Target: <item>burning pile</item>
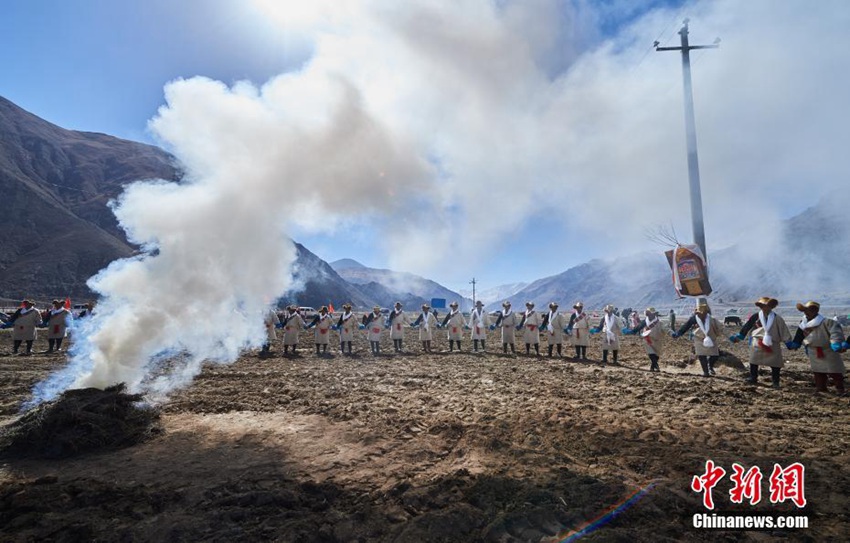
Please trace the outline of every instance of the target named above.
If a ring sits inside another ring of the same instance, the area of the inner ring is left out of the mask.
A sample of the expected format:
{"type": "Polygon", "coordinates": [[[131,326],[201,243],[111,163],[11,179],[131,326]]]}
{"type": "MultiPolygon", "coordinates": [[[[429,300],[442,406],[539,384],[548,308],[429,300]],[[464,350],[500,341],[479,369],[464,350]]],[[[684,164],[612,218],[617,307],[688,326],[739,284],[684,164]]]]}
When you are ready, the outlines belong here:
{"type": "Polygon", "coordinates": [[[31,457],[64,458],[97,451],[119,449],[140,443],[162,432],[159,422],[160,415],[157,409],[143,405],[141,395],[125,393],[124,383],[101,390],[94,388],[77,389],[66,391],[57,399],[34,408],[12,424],[0,429],[0,454],[9,457],[31,457]]]}

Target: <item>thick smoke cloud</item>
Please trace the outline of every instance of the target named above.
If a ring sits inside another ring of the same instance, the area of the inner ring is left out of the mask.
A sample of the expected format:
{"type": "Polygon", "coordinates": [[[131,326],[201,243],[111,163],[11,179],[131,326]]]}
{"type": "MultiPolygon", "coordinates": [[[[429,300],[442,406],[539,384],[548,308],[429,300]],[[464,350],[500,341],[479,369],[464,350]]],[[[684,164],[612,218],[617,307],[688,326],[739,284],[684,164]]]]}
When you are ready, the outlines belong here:
{"type": "Polygon", "coordinates": [[[330,78],[321,85],[322,93],[289,82],[285,75],[260,89],[242,83],[230,89],[217,82],[199,78],[171,83],[166,90],[167,102],[150,126],[168,144],[189,174],[182,183],[135,183],[112,206],[130,240],[144,248],[142,256],[113,263],[88,283],[101,296],[95,317],[78,330],[70,367],[38,387],[36,400],[47,399],[67,387],[104,387],[121,381],[156,396],[191,381],[204,361],[234,361],[245,347],[260,345],[266,337],[262,322],[265,308],[293,286],[290,271],[296,252],[285,231],[288,224],[296,223],[318,229],[331,229],[348,215],[380,210],[399,213],[403,203],[395,197],[393,179],[406,179],[406,191],[416,191],[428,166],[404,145],[404,137],[392,134],[363,108],[359,93],[342,78],[330,78]],[[309,97],[311,108],[306,112],[303,97],[309,97]]]}

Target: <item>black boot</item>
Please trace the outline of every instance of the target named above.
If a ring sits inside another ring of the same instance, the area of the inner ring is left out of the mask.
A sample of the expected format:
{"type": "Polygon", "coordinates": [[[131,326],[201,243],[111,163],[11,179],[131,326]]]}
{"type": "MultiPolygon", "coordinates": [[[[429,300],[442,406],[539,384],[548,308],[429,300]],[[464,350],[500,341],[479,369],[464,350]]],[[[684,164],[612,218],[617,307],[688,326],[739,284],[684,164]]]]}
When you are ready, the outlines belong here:
{"type": "Polygon", "coordinates": [[[399,352],[403,352],[403,341],[404,340],[400,339],[398,341],[398,348],[399,352]]]}
{"type": "Polygon", "coordinates": [[[513,343],[510,344],[511,353],[515,355],[516,353],[515,344],[513,343]]]}
{"type": "Polygon", "coordinates": [[[284,356],[287,356],[289,352],[289,347],[288,345],[284,345],[284,352],[283,350],[284,356]]]}
{"type": "Polygon", "coordinates": [[[773,388],[778,389],[780,388],[780,368],[776,367],[771,367],[772,380],[772,384],[773,388]]]}
{"type": "Polygon", "coordinates": [[[431,346],[432,341],[430,340],[428,340],[427,343],[427,349],[429,353],[432,353],[432,344],[431,346]]]}
{"type": "Polygon", "coordinates": [[[457,344],[458,352],[462,352],[461,340],[457,340],[457,344]]]}
{"type": "Polygon", "coordinates": [[[562,358],[562,344],[557,344],[556,347],[557,353],[559,358],[562,358]]]}
{"type": "Polygon", "coordinates": [[[601,363],[603,365],[605,365],[608,361],[608,350],[603,350],[603,357],[601,363]]]}
{"type": "Polygon", "coordinates": [[[503,343],[503,353],[507,354],[508,349],[508,345],[507,343],[503,343]]]}
{"type": "Polygon", "coordinates": [[[454,350],[454,342],[453,340],[449,340],[450,352],[453,352],[454,350]]]}
{"type": "Polygon", "coordinates": [[[328,344],[322,344],[322,351],[323,355],[327,355],[327,352],[328,344]]]}
{"type": "Polygon", "coordinates": [[[63,337],[62,339],[61,337],[56,339],[56,350],[57,352],[61,352],[62,350],[63,337]]]}
{"type": "Polygon", "coordinates": [[[321,354],[320,349],[320,344],[316,343],[318,344],[315,344],[316,350],[316,354],[319,355],[321,354]]]}
{"type": "Polygon", "coordinates": [[[426,341],[422,341],[422,346],[423,352],[428,352],[428,345],[427,347],[428,342],[426,341]]]}
{"type": "Polygon", "coordinates": [[[26,353],[27,355],[31,355],[32,354],[33,340],[27,340],[26,343],[26,353]]]}
{"type": "Polygon", "coordinates": [[[482,339],[481,342],[481,349],[482,351],[486,351],[485,342],[486,341],[482,339]]]}
{"type": "Polygon", "coordinates": [[[613,364],[616,365],[618,364],[618,350],[613,350],[613,364]]]}
{"type": "Polygon", "coordinates": [[[756,384],[758,379],[758,366],[754,364],[750,364],[750,374],[746,381],[748,383],[752,384],[756,384]]]}
{"type": "MultiPolygon", "coordinates": [[[[54,349],[56,340],[54,339],[48,339],[49,346],[47,351],[46,352],[46,353],[50,353],[54,352],[54,349]]],[[[263,351],[267,353],[267,344],[263,344],[263,351]]]]}
{"type": "Polygon", "coordinates": [[[704,378],[705,377],[709,377],[710,376],[709,371],[708,361],[706,356],[698,356],[698,359],[702,369],[704,378]]]}
{"type": "Polygon", "coordinates": [[[581,346],[581,359],[583,360],[587,360],[587,356],[586,351],[587,347],[585,346],[581,346]]]}
{"type": "Polygon", "coordinates": [[[548,345],[548,357],[552,358],[553,356],[553,351],[554,345],[548,345]]]}
{"type": "Polygon", "coordinates": [[[536,354],[539,358],[540,354],[540,348],[539,344],[535,343],[534,346],[536,353],[536,354]]]}
{"type": "Polygon", "coordinates": [[[526,355],[530,355],[530,344],[528,343],[525,344],[526,355]]]}
{"type": "Polygon", "coordinates": [[[658,364],[659,357],[655,354],[650,354],[649,357],[651,362],[651,366],[650,371],[653,372],[660,372],[660,368],[658,364]]]}
{"type": "Polygon", "coordinates": [[[581,359],[581,346],[576,346],[574,347],[576,355],[575,357],[576,359],[577,360],[581,359]]]}
{"type": "Polygon", "coordinates": [[[17,354],[22,343],[22,340],[13,340],[13,354],[17,354]]]}
{"type": "Polygon", "coordinates": [[[715,364],[718,359],[718,356],[712,356],[708,357],[708,371],[711,376],[714,376],[716,373],[715,368],[715,364]]]}
{"type": "Polygon", "coordinates": [[[478,353],[478,346],[479,340],[473,340],[473,348],[474,352],[478,353]]]}

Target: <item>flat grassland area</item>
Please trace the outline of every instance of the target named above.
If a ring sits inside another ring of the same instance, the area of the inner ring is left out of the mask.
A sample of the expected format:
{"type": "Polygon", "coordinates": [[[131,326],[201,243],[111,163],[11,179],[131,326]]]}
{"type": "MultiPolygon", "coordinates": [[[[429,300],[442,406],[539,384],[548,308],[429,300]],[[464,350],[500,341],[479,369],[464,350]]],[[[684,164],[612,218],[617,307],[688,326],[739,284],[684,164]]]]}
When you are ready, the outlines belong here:
{"type": "MultiPolygon", "coordinates": [[[[589,362],[543,357],[505,356],[492,336],[487,354],[473,355],[466,339],[463,353],[421,354],[415,331],[409,330],[403,355],[393,355],[390,339],[384,338],[382,355],[373,357],[363,336],[355,343],[355,357],[341,356],[332,345],[333,357],[316,357],[309,332],[303,333],[298,357],[284,358],[278,344],[269,359],[250,352],[231,365],[208,365],[190,387],[175,393],[161,409],[164,434],[138,446],[62,460],[6,459],[0,465],[0,541],[559,541],[586,527],[597,528],[581,538],[587,541],[847,541],[850,536],[850,399],[815,394],[808,365],[801,352],[788,353],[780,390],[772,390],[767,372],[757,387],[742,383],[747,346],[723,344],[728,353],[719,364],[716,378],[703,378],[686,339],[667,340],[660,374],[652,373],[639,339],[624,338],[619,365],[600,367],[598,343],[588,348],[589,362]],[[809,529],[760,531],[698,530],[690,526],[693,514],[705,512],[700,495],[689,489],[693,475],[702,475],[709,458],[728,472],[713,490],[717,512],[807,514],[809,529]],[[805,510],[790,503],[770,504],[769,478],[775,463],[785,468],[796,461],[805,465],[805,510]],[[762,503],[731,505],[729,498],[733,462],[762,469],[762,503]],[[641,489],[635,500],[617,509],[641,489]]],[[[64,355],[9,356],[11,339],[0,333],[0,425],[13,421],[34,384],[65,363],[64,355]]],[[[433,347],[448,350],[442,331],[433,347]]]]}

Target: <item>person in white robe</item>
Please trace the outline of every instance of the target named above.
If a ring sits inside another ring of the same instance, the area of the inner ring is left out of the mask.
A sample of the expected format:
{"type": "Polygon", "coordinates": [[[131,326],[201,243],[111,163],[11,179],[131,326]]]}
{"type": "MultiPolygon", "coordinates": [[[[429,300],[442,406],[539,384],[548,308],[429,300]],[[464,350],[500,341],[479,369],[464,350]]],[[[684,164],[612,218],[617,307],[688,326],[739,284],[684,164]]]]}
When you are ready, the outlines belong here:
{"type": "Polygon", "coordinates": [[[404,311],[401,302],[396,302],[393,309],[389,314],[387,318],[387,325],[390,330],[390,336],[393,341],[395,352],[399,353],[403,352],[404,326],[408,324],[408,320],[404,311]]]}
{"type": "Polygon", "coordinates": [[[549,312],[543,315],[543,320],[541,324],[541,329],[546,336],[548,341],[548,356],[552,359],[554,350],[557,350],[558,358],[562,357],[562,349],[567,323],[566,317],[558,311],[559,305],[554,301],[549,304],[549,312]]]}
{"type": "Polygon", "coordinates": [[[282,321],[283,337],[284,351],[284,355],[288,355],[290,347],[293,355],[297,354],[297,348],[299,340],[299,335],[300,331],[305,324],[295,305],[289,305],[282,321]]]}
{"type": "Polygon", "coordinates": [[[728,338],[734,343],[743,340],[750,334],[749,347],[750,376],[745,380],[750,384],[757,384],[759,366],[767,366],[771,368],[772,386],[776,389],[780,388],[780,372],[784,364],[782,352],[782,343],[790,344],[791,337],[790,332],[783,318],[774,311],[778,304],[778,300],[768,297],[762,297],[754,303],[759,308],[742,327],[739,333],[728,338]]]}
{"type": "Polygon", "coordinates": [[[619,338],[623,325],[621,319],[615,314],[615,308],[611,303],[603,307],[603,315],[598,326],[590,330],[590,334],[602,333],[602,344],[603,358],[600,364],[605,365],[608,361],[608,352],[611,351],[614,365],[618,365],[619,338]]]}
{"type": "Polygon", "coordinates": [[[479,299],[475,304],[475,309],[471,312],[470,317],[471,338],[473,342],[473,352],[479,352],[479,342],[481,347],[481,351],[486,351],[486,333],[487,329],[490,325],[490,317],[484,309],[484,304],[479,299]]]}
{"type": "Polygon", "coordinates": [[[271,344],[277,339],[276,328],[281,325],[281,321],[274,308],[268,307],[264,315],[264,326],[266,330],[266,340],[263,344],[261,349],[260,356],[265,357],[269,355],[271,344]]]}
{"type": "Polygon", "coordinates": [[[347,347],[347,354],[351,355],[355,331],[359,327],[354,315],[351,304],[347,303],[343,305],[343,311],[334,327],[339,332],[340,350],[341,353],[346,354],[346,345],[347,347]]]}
{"type": "Polygon", "coordinates": [[[508,346],[510,346],[511,354],[516,355],[515,344],[515,328],[519,320],[516,314],[512,311],[510,301],[505,301],[502,305],[503,308],[499,314],[494,324],[490,327],[492,331],[499,326],[501,329],[501,339],[503,347],[503,353],[507,353],[508,346]]]}
{"type": "Polygon", "coordinates": [[[540,334],[540,326],[542,319],[540,315],[534,308],[534,303],[530,301],[526,302],[526,309],[521,318],[520,322],[517,326],[516,330],[522,330],[523,340],[525,344],[526,355],[530,355],[530,349],[533,344],[538,357],[540,354],[539,348],[540,334]]]}
{"type": "Polygon", "coordinates": [[[322,356],[327,356],[327,351],[329,343],[330,334],[330,330],[333,325],[333,315],[329,313],[328,306],[322,306],[318,313],[306,328],[314,328],[314,341],[316,349],[316,354],[322,356]]]}
{"type": "Polygon", "coordinates": [[[29,356],[33,354],[32,350],[33,344],[37,336],[37,327],[42,325],[43,320],[41,314],[36,308],[32,300],[27,299],[22,302],[22,307],[15,311],[9,321],[13,326],[12,338],[13,342],[13,354],[18,354],[22,356],[29,356]],[[19,354],[19,349],[22,343],[26,343],[26,351],[19,354]]]}
{"type": "Polygon", "coordinates": [[[419,330],[419,339],[422,343],[423,352],[432,353],[431,343],[433,336],[433,332],[438,323],[437,318],[431,311],[429,304],[423,304],[420,313],[415,321],[410,326],[419,330]]]}
{"type": "Polygon", "coordinates": [[[839,396],[847,395],[844,384],[845,367],[841,354],[846,350],[844,346],[845,337],[841,324],[836,320],[828,319],[819,314],[820,304],[814,301],[810,301],[804,304],[799,302],[796,307],[804,316],[793,339],[790,343],[789,348],[796,349],[803,345],[814,375],[815,393],[827,392],[828,381],[831,377],[839,396]]]}
{"type": "Polygon", "coordinates": [[[367,339],[370,343],[370,350],[373,355],[380,355],[380,349],[381,334],[384,327],[384,319],[382,318],[380,306],[374,306],[372,312],[363,316],[361,327],[366,330],[367,339]]]}
{"type": "Polygon", "coordinates": [[[693,315],[678,330],[671,333],[672,338],[681,337],[692,328],[694,329],[693,338],[693,348],[702,368],[703,376],[708,377],[716,375],[715,364],[719,357],[719,341],[723,333],[723,326],[721,322],[712,316],[710,307],[706,301],[699,301],[693,315]]]}
{"type": "Polygon", "coordinates": [[[576,355],[576,360],[587,360],[587,346],[589,345],[590,333],[589,334],[590,327],[588,317],[583,308],[583,302],[580,301],[573,305],[573,310],[567,328],[567,334],[571,336],[576,355]]]}
{"type": "Polygon", "coordinates": [[[450,352],[454,352],[454,344],[457,343],[458,352],[462,350],[461,341],[464,329],[468,327],[465,319],[463,315],[459,310],[459,306],[458,302],[454,301],[450,303],[450,309],[440,326],[447,329],[447,337],[449,342],[450,352]]]}
{"type": "Polygon", "coordinates": [[[48,339],[49,348],[45,353],[52,353],[56,351],[62,352],[62,344],[64,339],[67,335],[67,329],[73,317],[71,311],[64,306],[63,302],[57,299],[52,301],[52,308],[47,315],[48,339]]]}
{"type": "Polygon", "coordinates": [[[659,360],[662,354],[664,334],[657,310],[653,307],[648,307],[644,313],[644,319],[639,321],[638,325],[632,328],[625,327],[622,332],[627,335],[639,335],[651,363],[650,372],[660,372],[659,360]]]}

